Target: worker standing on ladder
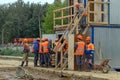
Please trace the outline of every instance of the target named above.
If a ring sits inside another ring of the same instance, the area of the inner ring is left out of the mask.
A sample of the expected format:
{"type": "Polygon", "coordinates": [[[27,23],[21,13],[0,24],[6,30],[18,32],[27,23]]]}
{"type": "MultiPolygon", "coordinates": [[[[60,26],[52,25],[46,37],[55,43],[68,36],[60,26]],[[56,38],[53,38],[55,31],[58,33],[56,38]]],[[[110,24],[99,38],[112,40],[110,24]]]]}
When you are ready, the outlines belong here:
{"type": "Polygon", "coordinates": [[[94,60],[93,62],[94,55],[94,52],[95,48],[93,43],[89,42],[91,41],[91,38],[88,36],[86,39],[86,61],[87,69],[89,72],[92,68],[94,60]]]}
{"type": "Polygon", "coordinates": [[[83,62],[83,57],[85,50],[85,42],[82,41],[82,39],[83,39],[81,35],[78,35],[77,38],[77,42],[75,44],[75,53],[76,59],[76,63],[78,67],[78,70],[81,71],[83,62]]]}

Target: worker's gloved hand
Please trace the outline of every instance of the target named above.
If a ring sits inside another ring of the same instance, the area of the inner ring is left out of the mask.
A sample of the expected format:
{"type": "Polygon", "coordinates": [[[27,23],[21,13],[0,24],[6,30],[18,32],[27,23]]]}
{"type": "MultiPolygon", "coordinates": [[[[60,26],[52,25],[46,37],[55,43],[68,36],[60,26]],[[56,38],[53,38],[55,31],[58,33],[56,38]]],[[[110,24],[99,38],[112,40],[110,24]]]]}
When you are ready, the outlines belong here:
{"type": "Polygon", "coordinates": [[[91,50],[91,54],[94,54],[94,50],[91,50]]]}

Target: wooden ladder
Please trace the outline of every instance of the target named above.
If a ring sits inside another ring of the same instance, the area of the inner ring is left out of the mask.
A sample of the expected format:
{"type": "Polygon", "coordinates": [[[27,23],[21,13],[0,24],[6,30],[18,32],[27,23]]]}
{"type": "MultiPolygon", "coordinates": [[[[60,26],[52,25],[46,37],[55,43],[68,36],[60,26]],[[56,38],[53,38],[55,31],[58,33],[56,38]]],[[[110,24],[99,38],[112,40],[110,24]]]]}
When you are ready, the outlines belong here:
{"type": "MultiPolygon", "coordinates": [[[[65,36],[68,36],[69,34],[73,34],[74,33],[74,31],[80,22],[80,21],[82,18],[87,8],[86,6],[85,10],[81,14],[75,13],[75,16],[70,23],[59,40],[58,43],[60,43],[63,39],[65,36]],[[74,26],[72,25],[73,24],[73,21],[75,22],[74,26]]],[[[61,61],[57,64],[57,59],[56,59],[56,62],[55,62],[55,68],[58,68],[59,66],[61,66],[60,68],[63,70],[66,68],[68,62],[68,59],[64,57],[68,52],[68,50],[63,54],[63,52],[62,52],[63,48],[64,47],[67,40],[64,40],[60,48],[58,48],[57,46],[55,46],[54,50],[56,52],[60,51],[61,52],[61,61]],[[64,60],[64,61],[63,61],[64,60]]],[[[82,32],[82,34],[86,34],[87,31],[88,31],[89,28],[89,25],[88,25],[85,27],[84,31],[82,32]]],[[[57,54],[57,53],[56,53],[57,54]]],[[[57,56],[57,55],[56,55],[57,56]]],[[[57,57],[56,58],[57,58],[57,57]]]]}

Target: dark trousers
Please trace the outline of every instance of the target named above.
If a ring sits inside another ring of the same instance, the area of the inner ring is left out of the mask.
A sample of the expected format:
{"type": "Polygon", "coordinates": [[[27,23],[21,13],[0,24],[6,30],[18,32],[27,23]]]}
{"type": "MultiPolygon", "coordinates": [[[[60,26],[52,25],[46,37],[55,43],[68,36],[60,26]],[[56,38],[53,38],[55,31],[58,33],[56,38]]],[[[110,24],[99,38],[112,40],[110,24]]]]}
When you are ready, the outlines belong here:
{"type": "Polygon", "coordinates": [[[76,63],[78,67],[78,70],[81,70],[83,62],[83,56],[81,55],[76,55],[76,63]]]}
{"type": "Polygon", "coordinates": [[[39,54],[39,62],[40,66],[43,66],[44,62],[45,64],[44,59],[44,54],[39,54]]]}
{"type": "Polygon", "coordinates": [[[51,62],[50,55],[51,54],[47,53],[42,54],[44,55],[44,61],[46,66],[50,66],[50,60],[51,62]]]}
{"type": "Polygon", "coordinates": [[[59,64],[61,59],[61,52],[58,52],[57,55],[57,64],[59,64]]]}
{"type": "Polygon", "coordinates": [[[38,51],[37,51],[35,52],[34,53],[34,66],[37,66],[38,60],[38,56],[39,58],[38,53],[38,51]]]}
{"type": "Polygon", "coordinates": [[[93,61],[93,54],[87,54],[86,57],[86,61],[87,69],[90,70],[92,69],[93,61]],[[92,56],[91,57],[91,55],[92,55],[92,56]]]}

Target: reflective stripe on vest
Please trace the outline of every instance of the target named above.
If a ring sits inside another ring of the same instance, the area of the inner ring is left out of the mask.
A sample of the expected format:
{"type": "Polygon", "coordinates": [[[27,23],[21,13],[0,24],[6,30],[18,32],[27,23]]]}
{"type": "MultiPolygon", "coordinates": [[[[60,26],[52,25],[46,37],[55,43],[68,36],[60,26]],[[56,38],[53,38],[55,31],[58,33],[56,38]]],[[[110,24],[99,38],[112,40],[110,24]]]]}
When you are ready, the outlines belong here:
{"type": "Polygon", "coordinates": [[[84,54],[85,44],[83,41],[79,41],[81,42],[77,42],[77,48],[75,52],[75,55],[83,55],[84,54]]]}

